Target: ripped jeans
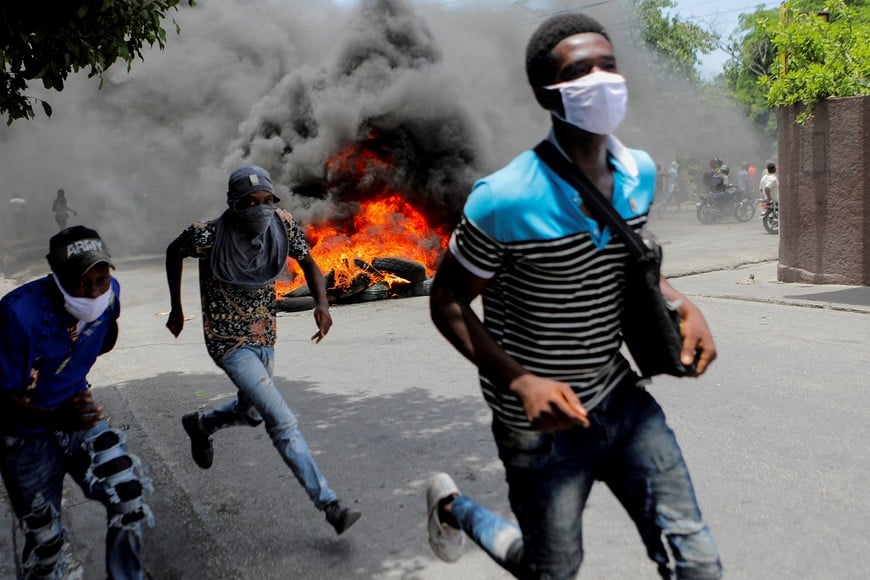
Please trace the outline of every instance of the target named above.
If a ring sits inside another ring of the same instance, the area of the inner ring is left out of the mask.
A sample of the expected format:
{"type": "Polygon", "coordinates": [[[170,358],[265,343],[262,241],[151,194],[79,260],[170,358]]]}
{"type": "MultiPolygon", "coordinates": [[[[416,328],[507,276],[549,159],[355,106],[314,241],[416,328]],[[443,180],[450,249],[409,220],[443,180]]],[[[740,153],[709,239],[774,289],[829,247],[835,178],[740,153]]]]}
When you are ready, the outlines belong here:
{"type": "Polygon", "coordinates": [[[513,430],[496,419],[493,423],[493,432],[506,472],[511,507],[519,526],[491,512],[466,496],[459,496],[453,503],[452,513],[464,531],[498,563],[517,578],[554,579],[574,579],[583,561],[582,533],[582,514],[594,481],[601,480],[608,486],[636,524],[651,560],[656,562],[661,578],[698,579],[721,578],[722,570],[717,550],[701,515],[682,453],[659,405],[643,387],[623,383],[589,413],[590,426],[551,433],[513,430]]]}
{"type": "Polygon", "coordinates": [[[103,504],[107,512],[107,529],[105,549],[106,575],[112,579],[142,579],[143,575],[141,559],[142,522],[153,525],[153,517],[143,498],[151,491],[150,481],[144,476],[140,460],[125,450],[126,437],[124,433],[110,429],[104,421],[89,430],[76,432],[54,432],[17,436],[0,436],[0,471],[25,541],[21,557],[20,579],[59,579],[65,577],[67,564],[62,548],[68,536],[61,519],[61,505],[64,476],[68,473],[87,497],[103,504]]]}
{"type": "Polygon", "coordinates": [[[220,429],[232,426],[258,426],[265,421],[265,427],[275,447],[285,463],[291,470],[318,510],[323,510],[327,504],[337,499],[337,495],[330,487],[315,461],[299,428],[297,419],[274,384],[272,377],[274,365],[274,348],[245,345],[226,354],[219,364],[238,388],[238,398],[201,415],[200,426],[209,436],[220,429]]]}

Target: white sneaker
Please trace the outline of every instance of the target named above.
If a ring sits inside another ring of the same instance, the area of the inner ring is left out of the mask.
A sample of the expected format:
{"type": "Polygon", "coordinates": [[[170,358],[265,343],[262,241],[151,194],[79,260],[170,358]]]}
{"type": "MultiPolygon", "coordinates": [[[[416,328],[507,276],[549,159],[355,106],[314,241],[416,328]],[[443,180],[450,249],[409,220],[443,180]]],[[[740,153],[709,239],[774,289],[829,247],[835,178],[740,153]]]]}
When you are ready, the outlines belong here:
{"type": "Polygon", "coordinates": [[[460,530],[441,522],[438,513],[439,502],[452,495],[459,495],[459,490],[451,477],[445,473],[437,473],[428,479],[427,490],[428,526],[429,543],[434,553],[442,560],[446,562],[455,562],[460,559],[465,541],[465,534],[460,530]]]}

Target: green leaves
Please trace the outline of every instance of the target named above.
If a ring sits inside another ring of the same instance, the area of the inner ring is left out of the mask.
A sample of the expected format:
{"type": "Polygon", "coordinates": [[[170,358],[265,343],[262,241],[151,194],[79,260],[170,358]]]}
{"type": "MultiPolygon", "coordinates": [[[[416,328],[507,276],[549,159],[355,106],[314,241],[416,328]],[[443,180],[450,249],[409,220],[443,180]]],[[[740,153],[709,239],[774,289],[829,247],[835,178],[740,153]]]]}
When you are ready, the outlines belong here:
{"type": "MultiPolygon", "coordinates": [[[[68,75],[87,68],[89,76],[99,76],[117,61],[126,62],[129,70],[134,60],[142,58],[142,48],[156,45],[162,49],[167,38],[163,23],[170,11],[175,10],[180,2],[193,6],[193,0],[80,0],[66,0],[60,4],[43,0],[4,0],[0,9],[0,115],[6,115],[8,125],[17,119],[34,118],[33,100],[25,94],[29,83],[38,79],[49,90],[62,91],[68,75]]],[[[41,100],[43,112],[50,116],[51,106],[41,100]]],[[[173,20],[177,32],[178,24],[173,20]]]]}
{"type": "Polygon", "coordinates": [[[666,14],[665,11],[676,7],[674,0],[632,0],[638,19],[638,28],[632,33],[635,43],[651,48],[659,57],[659,65],[668,73],[673,73],[696,82],[699,81],[699,54],[707,54],[716,48],[717,36],[712,32],[704,29],[696,24],[680,19],[676,16],[666,14]]]}
{"type": "Polygon", "coordinates": [[[782,21],[769,24],[768,32],[780,56],[771,68],[769,75],[762,77],[760,81],[767,91],[767,103],[772,107],[802,104],[806,106],[796,119],[800,123],[813,114],[815,104],[829,97],[844,97],[870,94],[870,4],[865,1],[848,3],[843,0],[829,0],[813,3],[792,0],[785,3],[782,21]]]}
{"type": "Polygon", "coordinates": [[[767,103],[767,89],[758,80],[766,76],[777,57],[778,52],[772,41],[770,29],[770,24],[778,22],[779,14],[778,9],[766,9],[759,7],[752,13],[739,15],[737,28],[730,36],[726,44],[722,47],[730,56],[724,67],[720,80],[730,89],[733,97],[742,107],[748,118],[763,132],[772,137],[776,135],[777,130],[776,115],[767,103]]]}

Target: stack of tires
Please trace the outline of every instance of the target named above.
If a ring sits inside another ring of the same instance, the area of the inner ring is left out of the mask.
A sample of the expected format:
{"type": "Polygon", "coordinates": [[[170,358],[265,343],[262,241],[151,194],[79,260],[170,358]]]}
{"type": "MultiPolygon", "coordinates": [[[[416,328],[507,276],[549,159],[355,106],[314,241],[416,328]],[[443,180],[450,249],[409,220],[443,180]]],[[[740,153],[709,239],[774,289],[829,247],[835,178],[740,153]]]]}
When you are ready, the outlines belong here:
{"type": "MultiPolygon", "coordinates": [[[[425,266],[418,262],[402,258],[382,257],[373,259],[370,264],[358,259],[354,261],[359,271],[347,286],[336,288],[334,271],[325,276],[327,296],[331,304],[350,304],[374,301],[394,297],[428,296],[432,278],[427,278],[425,266]],[[373,280],[384,280],[384,274],[389,274],[406,281],[389,284],[383,281],[373,282],[373,280]]],[[[285,294],[277,299],[277,310],[285,312],[292,312],[314,309],[315,303],[307,284],[285,294]]]]}

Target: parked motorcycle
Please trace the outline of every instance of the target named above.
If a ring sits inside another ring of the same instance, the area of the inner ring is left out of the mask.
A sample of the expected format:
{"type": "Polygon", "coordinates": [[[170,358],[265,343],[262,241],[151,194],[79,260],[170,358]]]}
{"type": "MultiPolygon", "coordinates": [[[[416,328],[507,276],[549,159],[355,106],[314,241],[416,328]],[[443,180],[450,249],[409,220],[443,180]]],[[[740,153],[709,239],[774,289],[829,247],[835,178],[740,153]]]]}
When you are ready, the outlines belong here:
{"type": "Polygon", "coordinates": [[[738,222],[745,222],[751,220],[755,214],[756,203],[744,197],[743,192],[732,186],[723,191],[719,192],[697,193],[696,214],[700,223],[709,224],[733,216],[738,222]]]}
{"type": "Polygon", "coordinates": [[[778,202],[763,198],[758,200],[758,203],[761,209],[761,217],[762,223],[766,231],[771,234],[778,234],[779,228],[779,211],[778,202]]]}

